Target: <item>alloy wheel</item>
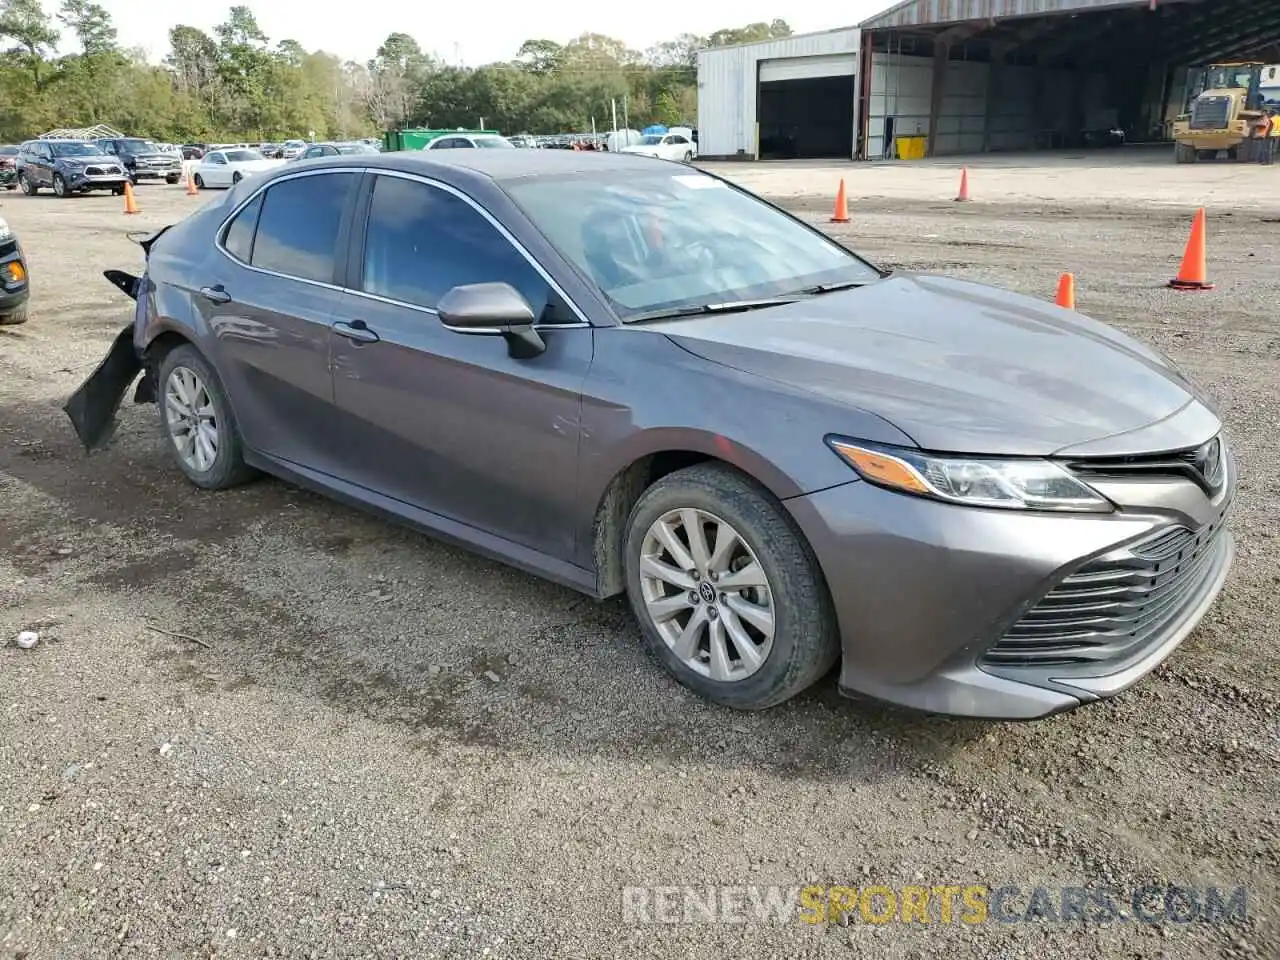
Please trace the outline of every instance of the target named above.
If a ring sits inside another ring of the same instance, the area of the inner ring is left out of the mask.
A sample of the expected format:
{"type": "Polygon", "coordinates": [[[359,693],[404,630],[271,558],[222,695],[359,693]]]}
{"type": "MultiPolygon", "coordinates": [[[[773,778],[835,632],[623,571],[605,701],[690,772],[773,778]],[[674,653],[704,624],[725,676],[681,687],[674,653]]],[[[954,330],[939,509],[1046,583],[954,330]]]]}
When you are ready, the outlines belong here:
{"type": "Polygon", "coordinates": [[[768,658],[774,640],[775,616],[770,586],[765,570],[744,538],[726,521],[704,510],[685,508],[665,513],[650,526],[641,545],[640,584],[645,611],[665,643],[686,667],[714,681],[737,682],[755,674],[768,658]]]}
{"type": "Polygon", "coordinates": [[[185,366],[175,366],[167,378],[164,397],[166,422],[170,437],[180,458],[191,469],[199,473],[206,473],[213,467],[218,454],[220,441],[219,422],[210,393],[198,373],[185,366]]]}

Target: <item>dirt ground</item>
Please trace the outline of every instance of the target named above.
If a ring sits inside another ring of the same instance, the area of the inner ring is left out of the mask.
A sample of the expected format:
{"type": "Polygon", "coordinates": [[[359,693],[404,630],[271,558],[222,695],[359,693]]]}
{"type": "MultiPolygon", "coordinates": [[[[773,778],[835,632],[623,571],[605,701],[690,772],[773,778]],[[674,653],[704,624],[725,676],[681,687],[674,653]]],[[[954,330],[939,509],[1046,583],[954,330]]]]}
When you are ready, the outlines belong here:
{"type": "Polygon", "coordinates": [[[925,717],[838,697],[831,677],[797,701],[758,715],[732,715],[683,692],[647,656],[621,602],[600,604],[271,480],[224,494],[200,494],[182,480],[158,440],[154,407],[126,404],[114,446],[87,458],[59,409],[128,318],[129,303],[100,276],[104,268],[137,269],[142,257],[125,233],[166,224],[201,202],[176,187],[140,187],[141,216],[123,217],[118,199],[0,196],[0,213],[23,238],[34,280],[31,322],[0,330],[0,702],[0,957],[602,957],[1167,958],[1280,957],[1280,783],[1280,362],[1279,169],[1159,166],[1121,157],[972,164],[973,203],[956,204],[954,164],[720,166],[826,226],[837,178],[846,177],[853,219],[834,233],[880,263],[977,279],[1051,299],[1060,270],[1077,274],[1079,309],[1115,323],[1170,354],[1219,399],[1241,466],[1236,569],[1219,604],[1166,665],[1121,698],[1033,724],[992,724],[925,717]],[[1139,923],[1127,910],[1113,923],[866,924],[649,924],[623,921],[622,887],[644,885],[835,885],[1117,886],[1247,887],[1248,923],[1139,923]],[[1209,201],[1210,294],[1169,292],[1193,209],[1209,201]],[[41,645],[22,651],[11,640],[23,628],[41,631],[41,645]]]}

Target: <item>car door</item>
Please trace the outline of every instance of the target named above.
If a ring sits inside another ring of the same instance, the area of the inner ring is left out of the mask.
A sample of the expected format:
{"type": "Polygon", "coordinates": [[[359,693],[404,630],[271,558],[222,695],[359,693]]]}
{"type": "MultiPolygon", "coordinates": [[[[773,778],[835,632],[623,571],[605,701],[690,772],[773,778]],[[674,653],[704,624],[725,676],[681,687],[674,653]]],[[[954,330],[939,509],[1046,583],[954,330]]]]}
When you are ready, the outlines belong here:
{"type": "Polygon", "coordinates": [[[218,187],[230,187],[230,167],[224,153],[218,151],[207,155],[202,166],[202,177],[205,181],[207,186],[218,187]]]}
{"type": "Polygon", "coordinates": [[[53,182],[54,158],[51,145],[45,141],[37,144],[33,165],[35,175],[34,179],[28,174],[33,183],[43,187],[51,187],[53,182]]]}
{"type": "Polygon", "coordinates": [[[336,251],[346,251],[346,227],[360,174],[356,171],[303,171],[271,182],[240,206],[218,235],[217,250],[210,254],[199,291],[192,291],[214,343],[218,371],[225,381],[247,446],[287,463],[323,472],[334,461],[332,387],[328,355],[332,314],[341,297],[340,263],[336,251]]]}
{"type": "Polygon", "coordinates": [[[350,463],[350,479],[373,491],[563,559],[571,558],[574,545],[573,521],[581,387],[592,360],[593,332],[549,280],[479,206],[450,187],[405,175],[381,174],[371,178],[366,219],[358,216],[352,232],[352,274],[331,347],[340,443],[350,463]],[[434,309],[440,297],[457,284],[507,281],[524,295],[539,318],[547,351],[531,359],[513,359],[502,337],[464,335],[443,327],[434,309]]]}

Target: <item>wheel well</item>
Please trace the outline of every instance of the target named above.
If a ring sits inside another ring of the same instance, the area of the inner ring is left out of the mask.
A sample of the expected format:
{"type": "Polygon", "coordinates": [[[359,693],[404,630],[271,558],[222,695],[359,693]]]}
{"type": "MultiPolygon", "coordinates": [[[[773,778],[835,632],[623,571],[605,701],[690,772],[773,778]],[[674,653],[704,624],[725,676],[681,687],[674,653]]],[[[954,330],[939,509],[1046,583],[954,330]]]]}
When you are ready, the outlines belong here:
{"type": "Polygon", "coordinates": [[[611,481],[597,509],[593,526],[593,549],[596,572],[597,595],[602,598],[620,594],[625,588],[623,553],[627,522],[636,503],[647,488],[667,475],[695,464],[706,462],[724,462],[713,456],[693,451],[671,450],[647,455],[630,464],[611,481]]]}

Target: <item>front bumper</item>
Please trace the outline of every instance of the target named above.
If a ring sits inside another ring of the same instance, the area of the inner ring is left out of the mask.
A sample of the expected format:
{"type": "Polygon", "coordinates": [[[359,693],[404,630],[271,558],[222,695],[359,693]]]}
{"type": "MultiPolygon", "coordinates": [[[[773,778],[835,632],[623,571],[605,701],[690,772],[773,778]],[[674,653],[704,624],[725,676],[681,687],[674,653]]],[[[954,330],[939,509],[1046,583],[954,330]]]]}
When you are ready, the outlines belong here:
{"type": "Polygon", "coordinates": [[[830,587],[842,638],[841,693],[866,696],[929,712],[987,719],[1032,720],[1120,693],[1156,668],[1191,633],[1221,591],[1233,560],[1234,545],[1225,523],[1236,485],[1236,467],[1228,454],[1223,491],[1211,500],[1191,481],[1169,480],[1154,497],[1149,484],[1094,482],[1121,509],[1106,515],[1054,514],[975,509],[892,493],[860,480],[785,502],[813,548],[830,587]],[[1100,577],[1115,563],[1129,564],[1124,585],[1096,580],[1099,598],[1107,599],[1093,619],[1079,603],[1080,582],[1100,577]],[[1064,641],[1061,619],[1052,619],[1064,590],[1076,590],[1073,625],[1088,641],[1064,641]],[[1146,556],[1160,543],[1173,544],[1176,530],[1186,552],[1148,563],[1127,548],[1146,556]]]}
{"type": "Polygon", "coordinates": [[[139,164],[133,168],[131,172],[135,180],[150,179],[163,179],[181,176],[182,168],[180,164],[175,163],[163,166],[144,165],[139,164]]]}
{"type": "Polygon", "coordinates": [[[128,178],[124,173],[114,174],[90,174],[83,171],[75,171],[67,174],[66,178],[69,188],[75,191],[114,190],[122,189],[128,178]]]}
{"type": "Polygon", "coordinates": [[[29,300],[29,276],[20,244],[15,239],[0,243],[0,316],[8,315],[22,307],[29,300]]]}

